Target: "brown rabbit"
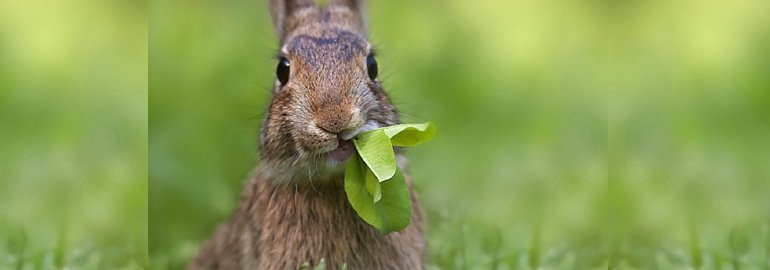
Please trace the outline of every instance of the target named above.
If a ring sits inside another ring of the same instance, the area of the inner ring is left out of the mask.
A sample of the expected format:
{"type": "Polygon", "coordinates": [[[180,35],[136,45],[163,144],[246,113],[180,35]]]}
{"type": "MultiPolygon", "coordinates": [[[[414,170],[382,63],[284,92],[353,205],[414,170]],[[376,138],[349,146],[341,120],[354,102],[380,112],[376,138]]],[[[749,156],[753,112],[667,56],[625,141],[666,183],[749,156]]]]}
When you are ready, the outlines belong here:
{"type": "MultiPolygon", "coordinates": [[[[271,0],[270,5],[273,22],[281,44],[276,82],[267,116],[260,135],[261,162],[242,194],[239,207],[229,221],[220,225],[189,265],[187,269],[297,269],[304,261],[316,266],[323,258],[328,269],[337,269],[346,263],[349,269],[423,269],[425,256],[424,219],[420,205],[413,191],[409,177],[405,175],[411,193],[413,208],[410,225],[401,231],[384,235],[362,220],[349,205],[343,186],[344,166],[354,150],[349,139],[361,132],[379,127],[399,124],[399,117],[377,78],[377,66],[371,46],[365,37],[360,0],[330,0],[327,7],[316,7],[312,0],[271,0]]],[[[405,160],[397,150],[398,161],[403,171],[405,160]]]]}

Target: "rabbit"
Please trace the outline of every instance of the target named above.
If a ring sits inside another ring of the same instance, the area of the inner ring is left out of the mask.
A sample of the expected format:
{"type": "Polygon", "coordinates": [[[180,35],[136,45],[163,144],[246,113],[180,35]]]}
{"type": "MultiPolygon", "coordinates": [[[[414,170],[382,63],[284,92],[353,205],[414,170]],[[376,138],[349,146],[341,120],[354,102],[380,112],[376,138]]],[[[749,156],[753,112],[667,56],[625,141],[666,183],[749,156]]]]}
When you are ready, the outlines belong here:
{"type": "Polygon", "coordinates": [[[324,7],[317,7],[312,0],[271,0],[269,4],[273,24],[281,46],[276,71],[276,79],[268,111],[260,131],[260,162],[245,185],[238,207],[231,218],[219,226],[188,265],[187,269],[297,269],[306,261],[313,268],[323,259],[327,269],[338,269],[345,264],[350,269],[425,269],[425,217],[406,169],[401,149],[396,149],[397,159],[408,185],[413,208],[410,224],[403,230],[384,235],[360,218],[349,204],[343,185],[345,165],[355,150],[350,139],[362,132],[400,123],[399,117],[378,77],[378,67],[371,44],[366,39],[362,11],[363,3],[359,0],[332,0],[324,7]]]}

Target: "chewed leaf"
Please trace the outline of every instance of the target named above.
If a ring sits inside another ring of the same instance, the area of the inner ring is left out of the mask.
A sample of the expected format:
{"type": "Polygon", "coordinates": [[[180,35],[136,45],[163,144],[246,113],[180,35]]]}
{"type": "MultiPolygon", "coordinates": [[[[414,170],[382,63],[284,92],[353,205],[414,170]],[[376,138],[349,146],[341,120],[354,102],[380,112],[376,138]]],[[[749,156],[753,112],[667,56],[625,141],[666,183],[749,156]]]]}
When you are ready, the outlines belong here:
{"type": "Polygon", "coordinates": [[[386,127],[382,129],[386,135],[390,138],[390,142],[395,146],[415,146],[428,141],[433,138],[436,130],[434,125],[429,122],[419,124],[403,124],[386,127]]]}
{"type": "Polygon", "coordinates": [[[412,208],[410,194],[403,175],[396,164],[393,146],[414,146],[431,139],[435,132],[435,127],[429,123],[421,124],[404,124],[377,129],[360,134],[353,139],[356,150],[350,158],[345,173],[345,191],[352,207],[363,220],[375,227],[384,234],[404,229],[410,222],[412,208]]]}
{"type": "Polygon", "coordinates": [[[390,180],[380,183],[383,195],[379,201],[375,203],[374,198],[367,189],[363,179],[359,178],[354,178],[348,181],[348,172],[352,173],[359,172],[361,167],[353,163],[360,163],[358,157],[354,155],[349,162],[346,172],[345,186],[345,190],[352,207],[362,219],[376,228],[384,234],[404,229],[409,223],[412,209],[410,195],[402,173],[399,169],[390,180]]]}
{"type": "Polygon", "coordinates": [[[353,139],[354,144],[359,155],[379,181],[381,182],[392,178],[396,171],[396,164],[394,151],[390,139],[383,130],[374,130],[374,131],[363,133],[353,139]]]}

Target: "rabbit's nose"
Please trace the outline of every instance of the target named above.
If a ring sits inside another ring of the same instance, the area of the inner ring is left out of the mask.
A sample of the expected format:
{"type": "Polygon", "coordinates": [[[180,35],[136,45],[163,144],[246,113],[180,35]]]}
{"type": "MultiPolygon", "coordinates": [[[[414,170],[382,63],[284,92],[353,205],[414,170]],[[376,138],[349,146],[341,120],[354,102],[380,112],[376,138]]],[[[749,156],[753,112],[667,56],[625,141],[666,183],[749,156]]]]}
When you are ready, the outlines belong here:
{"type": "Polygon", "coordinates": [[[347,129],[350,122],[352,116],[348,110],[345,110],[336,106],[328,106],[328,107],[316,113],[316,125],[321,129],[330,133],[337,134],[342,132],[347,129]]]}
{"type": "Polygon", "coordinates": [[[329,133],[338,134],[342,132],[345,128],[347,126],[346,122],[348,121],[343,121],[339,119],[325,119],[323,120],[318,120],[317,122],[317,126],[323,130],[329,132],[329,133]]]}

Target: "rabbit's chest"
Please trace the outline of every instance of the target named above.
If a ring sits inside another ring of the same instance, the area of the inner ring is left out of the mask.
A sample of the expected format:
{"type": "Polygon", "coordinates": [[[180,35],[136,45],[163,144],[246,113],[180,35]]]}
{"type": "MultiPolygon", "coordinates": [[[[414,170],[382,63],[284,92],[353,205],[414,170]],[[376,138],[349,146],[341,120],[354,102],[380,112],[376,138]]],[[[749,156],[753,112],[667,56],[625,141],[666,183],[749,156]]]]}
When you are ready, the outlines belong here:
{"type": "Polygon", "coordinates": [[[349,204],[341,186],[290,186],[273,192],[280,192],[264,198],[260,203],[263,209],[257,232],[256,251],[258,269],[297,269],[299,265],[306,261],[315,266],[323,258],[328,269],[338,269],[343,263],[348,265],[349,269],[421,269],[417,254],[422,254],[422,245],[415,244],[420,238],[412,235],[416,230],[408,228],[404,231],[383,235],[359,218],[349,204]]]}

